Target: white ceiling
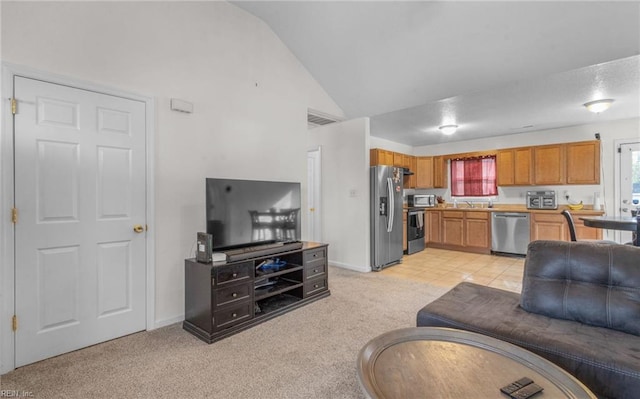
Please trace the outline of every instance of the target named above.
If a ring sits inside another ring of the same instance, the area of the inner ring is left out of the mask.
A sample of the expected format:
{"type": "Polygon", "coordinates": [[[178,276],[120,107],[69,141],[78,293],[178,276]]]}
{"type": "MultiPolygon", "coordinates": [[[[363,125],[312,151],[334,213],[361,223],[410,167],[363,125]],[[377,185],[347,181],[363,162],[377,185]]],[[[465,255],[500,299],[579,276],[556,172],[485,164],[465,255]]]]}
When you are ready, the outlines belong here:
{"type": "Polygon", "coordinates": [[[640,2],[556,2],[410,1],[363,2],[357,1],[241,1],[233,3],[265,21],[350,118],[371,116],[371,134],[397,142],[417,146],[577,125],[600,121],[640,117],[640,2]],[[591,115],[581,104],[599,98],[612,98],[616,100],[609,111],[591,115]],[[459,125],[458,132],[452,136],[441,136],[437,126],[451,123],[459,125]]]}

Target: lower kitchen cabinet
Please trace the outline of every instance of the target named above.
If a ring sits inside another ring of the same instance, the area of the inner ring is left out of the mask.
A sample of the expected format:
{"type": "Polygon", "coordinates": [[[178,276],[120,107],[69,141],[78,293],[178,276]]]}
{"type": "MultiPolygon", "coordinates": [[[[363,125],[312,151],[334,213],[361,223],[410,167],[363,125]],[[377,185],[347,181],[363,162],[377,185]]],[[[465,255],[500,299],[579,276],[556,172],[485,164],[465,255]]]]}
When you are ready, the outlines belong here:
{"type": "Polygon", "coordinates": [[[425,240],[426,246],[431,247],[481,253],[490,253],[490,212],[455,210],[431,210],[426,212],[427,226],[428,233],[425,240]]]}
{"type": "Polygon", "coordinates": [[[425,212],[426,225],[425,238],[425,244],[432,243],[442,243],[441,232],[441,216],[442,212],[434,210],[425,212]]]}
{"type": "MultiPolygon", "coordinates": [[[[425,212],[426,226],[425,243],[427,247],[447,249],[479,253],[491,253],[491,212],[487,211],[456,209],[457,210],[429,210],[425,212]]],[[[570,241],[569,229],[565,217],[557,211],[532,211],[531,215],[530,240],[553,240],[570,241]]],[[[585,226],[580,216],[592,216],[601,215],[601,212],[587,210],[572,214],[578,240],[602,240],[602,230],[585,226]]]]}
{"type": "Polygon", "coordinates": [[[442,211],[442,220],[443,244],[458,246],[464,246],[464,212],[460,211],[442,211]]]}
{"type": "Polygon", "coordinates": [[[465,212],[465,246],[469,247],[473,247],[481,249],[485,249],[490,248],[491,244],[490,221],[490,212],[465,212]]]}
{"type": "MultiPolygon", "coordinates": [[[[537,213],[533,212],[531,216],[531,241],[536,240],[557,240],[570,241],[570,235],[567,222],[563,215],[558,213],[537,213]]],[[[582,220],[575,214],[573,214],[573,219],[576,230],[576,235],[578,240],[587,240],[591,239],[598,240],[602,240],[602,230],[585,226],[582,220]]],[[[588,216],[600,215],[600,213],[593,213],[588,216]]],[[[584,212],[580,215],[586,215],[584,212]]]]}
{"type": "Polygon", "coordinates": [[[532,213],[531,218],[531,230],[530,239],[531,241],[538,240],[565,240],[565,238],[568,234],[567,223],[563,215],[555,214],[548,214],[532,213]]]}

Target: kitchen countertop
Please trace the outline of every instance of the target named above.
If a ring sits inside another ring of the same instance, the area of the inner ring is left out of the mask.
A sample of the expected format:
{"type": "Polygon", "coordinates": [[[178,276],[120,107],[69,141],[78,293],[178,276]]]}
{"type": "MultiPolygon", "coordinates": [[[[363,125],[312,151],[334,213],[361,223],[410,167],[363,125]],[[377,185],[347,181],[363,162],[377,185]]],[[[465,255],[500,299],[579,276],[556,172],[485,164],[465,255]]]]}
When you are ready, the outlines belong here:
{"type": "MultiPolygon", "coordinates": [[[[466,204],[461,204],[455,209],[452,204],[447,204],[447,207],[438,207],[416,208],[428,211],[455,211],[478,212],[524,212],[535,213],[558,214],[567,208],[572,214],[581,215],[604,215],[605,212],[601,210],[594,210],[591,205],[585,205],[585,208],[578,210],[571,210],[567,205],[559,205],[557,209],[527,209],[525,205],[521,204],[496,204],[491,208],[485,207],[471,208],[466,204]]],[[[404,206],[404,210],[417,209],[414,207],[404,206]]]]}

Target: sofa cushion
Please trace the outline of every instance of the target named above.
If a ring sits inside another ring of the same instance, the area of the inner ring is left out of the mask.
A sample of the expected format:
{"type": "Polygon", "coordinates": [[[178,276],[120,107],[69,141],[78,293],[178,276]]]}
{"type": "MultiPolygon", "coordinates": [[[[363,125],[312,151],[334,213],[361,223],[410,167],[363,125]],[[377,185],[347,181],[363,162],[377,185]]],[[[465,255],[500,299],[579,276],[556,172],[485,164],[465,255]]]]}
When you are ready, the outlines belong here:
{"type": "Polygon", "coordinates": [[[539,314],[527,312],[519,306],[520,294],[466,282],[459,284],[441,297],[422,308],[417,315],[417,326],[447,327],[466,330],[490,336],[520,346],[549,360],[572,374],[597,395],[612,398],[637,398],[640,391],[640,337],[623,332],[584,324],[577,322],[552,318],[539,314]]]}
{"type": "Polygon", "coordinates": [[[579,321],[586,324],[614,329],[634,334],[640,335],[640,248],[623,245],[612,245],[583,242],[543,241],[533,241],[529,246],[525,262],[522,293],[520,301],[521,307],[528,311],[556,318],[579,321]]]}

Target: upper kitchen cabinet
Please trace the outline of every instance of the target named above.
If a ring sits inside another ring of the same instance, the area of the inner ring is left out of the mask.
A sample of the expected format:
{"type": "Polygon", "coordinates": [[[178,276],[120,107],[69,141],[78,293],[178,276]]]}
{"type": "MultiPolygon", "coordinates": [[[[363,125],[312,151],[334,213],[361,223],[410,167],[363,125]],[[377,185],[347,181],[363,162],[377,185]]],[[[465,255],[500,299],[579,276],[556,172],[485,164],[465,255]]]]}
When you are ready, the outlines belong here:
{"type": "Polygon", "coordinates": [[[433,156],[433,167],[434,179],[433,177],[434,188],[447,188],[447,163],[446,159],[442,156],[433,156]]]}
{"type": "Polygon", "coordinates": [[[416,157],[416,188],[434,188],[433,169],[433,157],[416,157]]]}
{"type": "Polygon", "coordinates": [[[533,147],[534,155],[534,185],[586,184],[600,184],[600,141],[591,141],[579,142],[551,145],[533,147]]]}
{"type": "Polygon", "coordinates": [[[533,170],[532,147],[526,147],[524,148],[518,148],[499,150],[496,155],[497,171],[497,184],[500,186],[522,186],[531,185],[533,181],[533,170]]]}
{"type": "Polygon", "coordinates": [[[447,176],[446,159],[442,156],[436,156],[434,157],[416,157],[416,169],[414,172],[416,175],[416,188],[443,188],[447,187],[447,176]]]}
{"type": "Polygon", "coordinates": [[[404,188],[416,188],[416,157],[408,155],[403,155],[403,167],[409,169],[414,174],[404,177],[404,188]]]}
{"type": "Polygon", "coordinates": [[[376,148],[370,150],[370,166],[385,165],[394,165],[394,152],[387,150],[376,148]]]}
{"type": "Polygon", "coordinates": [[[558,144],[554,145],[549,145],[533,147],[534,169],[534,185],[558,185],[565,184],[565,153],[563,144],[558,144]]]}
{"type": "Polygon", "coordinates": [[[393,166],[400,167],[404,167],[404,154],[400,153],[395,153],[394,151],[393,156],[393,166]]]}
{"type": "Polygon", "coordinates": [[[566,144],[566,184],[600,184],[600,141],[595,141],[591,141],[571,143],[566,144]]]}

